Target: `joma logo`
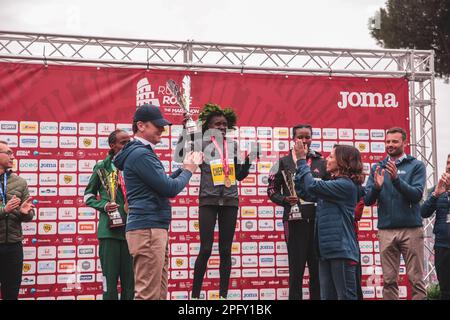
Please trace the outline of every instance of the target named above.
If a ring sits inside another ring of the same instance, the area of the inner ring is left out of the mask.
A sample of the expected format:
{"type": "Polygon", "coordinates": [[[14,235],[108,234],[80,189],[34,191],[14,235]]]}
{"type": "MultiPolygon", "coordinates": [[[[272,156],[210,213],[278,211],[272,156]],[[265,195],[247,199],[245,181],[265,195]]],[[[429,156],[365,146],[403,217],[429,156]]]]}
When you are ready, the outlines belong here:
{"type": "Polygon", "coordinates": [[[398,107],[398,103],[396,97],[393,93],[385,93],[387,94],[364,92],[346,92],[340,91],[341,99],[337,104],[339,108],[344,109],[349,105],[353,107],[391,107],[395,108],[398,107]]]}

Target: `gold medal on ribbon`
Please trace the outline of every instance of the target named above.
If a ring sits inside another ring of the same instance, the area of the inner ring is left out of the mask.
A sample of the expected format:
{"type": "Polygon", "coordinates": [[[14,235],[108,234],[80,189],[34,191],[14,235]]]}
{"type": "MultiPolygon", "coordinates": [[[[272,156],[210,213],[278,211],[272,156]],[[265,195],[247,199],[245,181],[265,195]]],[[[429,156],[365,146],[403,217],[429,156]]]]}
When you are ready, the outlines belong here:
{"type": "Polygon", "coordinates": [[[227,175],[224,180],[224,184],[226,188],[227,186],[227,188],[231,187],[232,183],[231,185],[231,180],[227,175]]]}

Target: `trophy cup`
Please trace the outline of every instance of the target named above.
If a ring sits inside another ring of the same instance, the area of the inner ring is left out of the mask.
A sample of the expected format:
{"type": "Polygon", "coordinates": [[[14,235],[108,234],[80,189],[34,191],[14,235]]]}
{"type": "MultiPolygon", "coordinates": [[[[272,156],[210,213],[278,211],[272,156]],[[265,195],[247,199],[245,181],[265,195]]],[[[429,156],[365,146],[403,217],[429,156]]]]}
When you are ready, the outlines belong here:
{"type": "MultiPolygon", "coordinates": [[[[283,176],[284,181],[289,191],[290,195],[290,196],[294,196],[297,197],[297,195],[295,189],[295,185],[293,180],[293,176],[294,176],[291,172],[283,170],[281,170],[281,172],[283,176]]],[[[289,213],[289,217],[288,220],[298,220],[302,219],[302,215],[297,202],[296,204],[292,205],[289,213]]]]}
{"type": "Polygon", "coordinates": [[[195,122],[192,118],[192,115],[190,111],[190,106],[191,102],[190,97],[191,82],[189,76],[184,76],[182,84],[183,88],[183,96],[181,93],[178,86],[174,80],[170,79],[167,82],[167,86],[172,93],[173,97],[175,97],[178,105],[184,110],[187,118],[186,129],[189,134],[192,134],[198,130],[197,126],[195,122]]]}
{"type": "MultiPolygon", "coordinates": [[[[109,196],[112,204],[116,204],[115,200],[116,200],[118,185],[119,178],[118,177],[118,172],[115,170],[108,174],[105,169],[98,169],[97,172],[99,177],[102,184],[109,196]]],[[[109,212],[105,212],[108,214],[110,222],[109,223],[109,228],[115,228],[124,226],[125,224],[117,208],[115,211],[109,212]]]]}

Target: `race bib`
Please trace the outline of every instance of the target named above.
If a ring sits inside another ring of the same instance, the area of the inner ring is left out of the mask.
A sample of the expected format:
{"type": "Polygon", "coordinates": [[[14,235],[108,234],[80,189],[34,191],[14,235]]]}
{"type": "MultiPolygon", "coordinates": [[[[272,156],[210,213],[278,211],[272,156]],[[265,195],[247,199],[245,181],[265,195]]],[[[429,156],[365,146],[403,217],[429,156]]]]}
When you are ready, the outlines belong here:
{"type": "MultiPolygon", "coordinates": [[[[226,184],[225,183],[225,176],[221,159],[218,159],[210,161],[210,167],[214,186],[218,186],[226,184]]],[[[235,169],[234,161],[233,159],[229,159],[229,177],[231,182],[231,186],[236,184],[235,169]]]]}

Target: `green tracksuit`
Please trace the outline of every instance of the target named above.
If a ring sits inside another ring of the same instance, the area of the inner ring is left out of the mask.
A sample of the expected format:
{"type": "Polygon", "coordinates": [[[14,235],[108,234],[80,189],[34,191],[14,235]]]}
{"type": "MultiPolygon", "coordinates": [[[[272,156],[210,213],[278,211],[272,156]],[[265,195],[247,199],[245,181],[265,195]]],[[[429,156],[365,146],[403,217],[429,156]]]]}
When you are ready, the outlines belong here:
{"type": "MultiPolygon", "coordinates": [[[[125,236],[125,226],[109,229],[109,218],[105,210],[105,205],[111,201],[109,196],[102,184],[97,173],[97,169],[105,169],[107,173],[113,172],[114,168],[112,164],[112,158],[109,154],[104,160],[96,164],[93,170],[93,173],[85,190],[84,199],[86,204],[100,212],[98,227],[99,253],[103,275],[103,300],[118,300],[118,292],[117,287],[119,278],[122,285],[121,300],[132,300],[134,296],[134,286],[133,263],[132,258],[129,252],[125,236]],[[99,193],[100,198],[96,199],[99,193]]],[[[127,216],[124,209],[124,197],[120,186],[117,191],[116,202],[119,206],[119,211],[124,221],[126,221],[127,216]]]]}

